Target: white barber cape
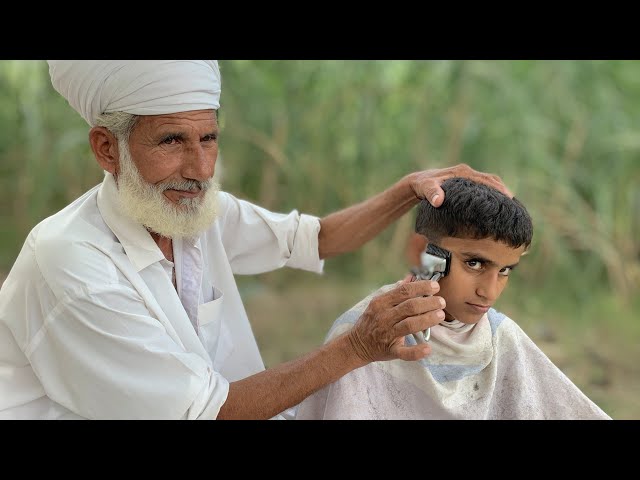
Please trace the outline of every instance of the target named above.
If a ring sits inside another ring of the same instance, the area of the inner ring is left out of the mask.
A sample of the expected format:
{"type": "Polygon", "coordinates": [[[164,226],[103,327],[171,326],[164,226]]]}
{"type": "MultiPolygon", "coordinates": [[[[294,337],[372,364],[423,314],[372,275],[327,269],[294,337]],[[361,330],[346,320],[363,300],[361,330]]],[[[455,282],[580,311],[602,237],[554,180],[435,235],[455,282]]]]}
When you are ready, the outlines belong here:
{"type": "Polygon", "coordinates": [[[319,219],[293,211],[288,214],[274,214],[224,192],[219,193],[219,216],[210,228],[195,241],[180,240],[174,241],[174,263],[168,262],[146,230],[119,213],[116,186],[113,177],[106,173],[104,181],[58,213],[42,221],[31,232],[0,291],[0,419],[46,419],[69,418],[106,419],[215,419],[228,393],[229,383],[265,369],[234,279],[234,274],[256,274],[285,266],[321,272],[324,264],[318,257],[319,219]],[[172,269],[175,265],[177,292],[172,283],[172,269]]]}
{"type": "MultiPolygon", "coordinates": [[[[610,417],[588,398],[559,370],[514,321],[491,308],[475,326],[457,321],[444,322],[431,328],[431,355],[419,361],[411,362],[400,360],[372,363],[355,370],[304,400],[297,408],[296,419],[475,419],[610,419],[610,417]]],[[[388,290],[394,285],[385,287],[366,298],[337,319],[328,335],[327,341],[350,329],[364,311],[373,296],[388,290]]],[[[415,345],[414,337],[408,336],[405,341],[415,345]]]]}

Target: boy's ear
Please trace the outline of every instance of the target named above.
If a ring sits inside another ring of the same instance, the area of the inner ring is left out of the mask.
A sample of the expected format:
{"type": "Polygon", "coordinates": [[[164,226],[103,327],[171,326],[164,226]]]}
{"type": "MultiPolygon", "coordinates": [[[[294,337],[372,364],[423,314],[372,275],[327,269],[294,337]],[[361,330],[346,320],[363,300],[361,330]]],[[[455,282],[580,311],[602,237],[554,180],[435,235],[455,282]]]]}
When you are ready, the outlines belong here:
{"type": "Polygon", "coordinates": [[[413,232],[409,237],[405,251],[405,257],[407,261],[410,266],[417,266],[421,265],[420,254],[424,252],[428,243],[428,240],[425,236],[415,232],[413,232]]]}

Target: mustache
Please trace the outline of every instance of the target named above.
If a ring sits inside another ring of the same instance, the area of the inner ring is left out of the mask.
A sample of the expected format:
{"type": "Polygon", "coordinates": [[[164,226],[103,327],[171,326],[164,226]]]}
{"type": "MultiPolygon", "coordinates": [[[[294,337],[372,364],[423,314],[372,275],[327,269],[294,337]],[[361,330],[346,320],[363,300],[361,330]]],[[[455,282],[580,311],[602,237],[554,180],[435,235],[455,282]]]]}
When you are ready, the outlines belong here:
{"type": "Polygon", "coordinates": [[[162,193],[166,190],[170,190],[193,191],[198,190],[205,192],[210,189],[213,184],[213,178],[204,181],[192,180],[185,180],[181,181],[173,180],[157,184],[156,186],[162,193]]]}

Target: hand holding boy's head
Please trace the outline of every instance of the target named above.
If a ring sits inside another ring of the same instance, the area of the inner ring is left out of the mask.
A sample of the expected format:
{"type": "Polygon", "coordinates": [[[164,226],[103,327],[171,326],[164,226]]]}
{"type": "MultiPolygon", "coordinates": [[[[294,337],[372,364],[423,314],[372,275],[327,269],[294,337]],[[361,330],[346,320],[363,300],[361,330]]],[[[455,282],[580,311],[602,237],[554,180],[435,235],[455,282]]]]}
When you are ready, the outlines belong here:
{"type": "Polygon", "coordinates": [[[442,205],[436,208],[426,201],[419,202],[415,231],[429,238],[430,243],[438,244],[443,237],[450,237],[476,239],[491,238],[516,248],[522,245],[526,248],[530,245],[533,233],[532,221],[525,207],[515,198],[510,198],[491,187],[462,177],[454,177],[443,182],[442,187],[445,192],[445,199],[442,205]]]}

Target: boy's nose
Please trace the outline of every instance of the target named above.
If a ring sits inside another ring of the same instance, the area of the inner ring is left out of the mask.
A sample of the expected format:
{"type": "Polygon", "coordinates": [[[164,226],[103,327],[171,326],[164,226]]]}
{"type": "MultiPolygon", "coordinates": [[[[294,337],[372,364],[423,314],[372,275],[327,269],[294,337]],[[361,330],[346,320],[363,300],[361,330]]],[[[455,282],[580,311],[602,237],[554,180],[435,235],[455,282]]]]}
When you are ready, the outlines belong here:
{"type": "Polygon", "coordinates": [[[478,295],[487,301],[487,303],[492,304],[496,301],[500,294],[502,290],[502,286],[498,279],[493,275],[488,278],[483,278],[481,282],[476,289],[476,294],[478,295]]]}

